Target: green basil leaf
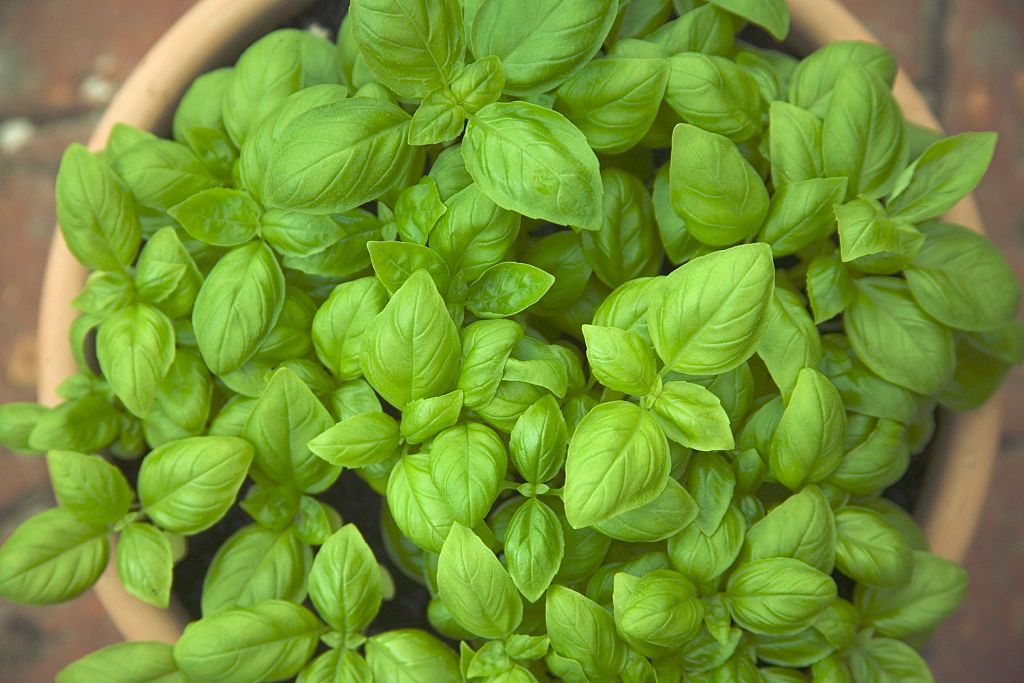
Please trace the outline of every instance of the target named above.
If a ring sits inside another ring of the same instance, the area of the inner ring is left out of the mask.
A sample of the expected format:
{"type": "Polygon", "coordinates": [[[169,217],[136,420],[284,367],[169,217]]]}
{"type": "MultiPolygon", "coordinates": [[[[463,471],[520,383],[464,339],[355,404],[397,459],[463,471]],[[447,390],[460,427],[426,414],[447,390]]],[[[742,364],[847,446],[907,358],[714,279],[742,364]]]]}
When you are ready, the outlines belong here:
{"type": "Polygon", "coordinates": [[[919,251],[925,239],[917,229],[905,221],[890,219],[877,201],[862,197],[836,208],[842,257],[844,262],[853,262],[853,266],[868,272],[887,273],[902,269],[919,251]]]}
{"type": "Polygon", "coordinates": [[[887,638],[874,638],[850,650],[847,661],[853,680],[878,680],[886,683],[899,681],[909,683],[932,683],[934,679],[925,661],[920,654],[904,642],[887,638]]]}
{"type": "Polygon", "coordinates": [[[812,311],[814,324],[818,325],[837,316],[848,307],[856,295],[853,279],[836,251],[831,251],[813,259],[808,266],[806,290],[812,311]]]}
{"type": "Polygon", "coordinates": [[[241,186],[250,192],[263,203],[267,195],[267,170],[274,146],[287,126],[297,117],[315,108],[345,100],[349,93],[345,86],[328,84],[318,84],[290,94],[274,106],[271,111],[253,130],[241,146],[236,175],[241,186]]]}
{"type": "Polygon", "coordinates": [[[507,470],[507,454],[501,438],[491,429],[478,423],[467,422],[445,430],[435,438],[431,446],[429,461],[431,478],[455,520],[468,527],[475,526],[484,519],[497,497],[507,470]]]}
{"type": "Polygon", "coordinates": [[[554,277],[540,269],[526,263],[504,262],[495,265],[486,270],[469,288],[466,298],[466,307],[477,317],[486,319],[512,316],[525,310],[541,299],[554,283],[554,277]]]}
{"type": "Polygon", "coordinates": [[[457,330],[430,276],[424,271],[415,271],[366,329],[360,359],[361,367],[367,380],[389,403],[401,409],[411,400],[438,395],[452,387],[457,376],[460,344],[457,330]]]}
{"type": "Polygon", "coordinates": [[[256,680],[282,680],[296,675],[312,657],[324,627],[316,617],[300,605],[272,599],[250,607],[230,609],[189,624],[174,647],[174,659],[185,674],[199,680],[215,680],[227,683],[245,683],[256,680]]]}
{"type": "Polygon", "coordinates": [[[350,523],[334,533],[323,545],[314,561],[309,577],[310,597],[318,612],[337,631],[346,635],[360,634],[370,623],[376,615],[381,605],[382,595],[380,570],[372,551],[356,527],[350,523]]]}
{"type": "Polygon", "coordinates": [[[471,183],[446,200],[447,210],[439,219],[430,234],[429,245],[447,264],[450,272],[454,274],[461,272],[467,282],[472,282],[482,275],[486,270],[502,261],[518,237],[521,219],[518,214],[499,207],[476,185],[471,183]]]}
{"type": "Polygon", "coordinates": [[[368,249],[375,274],[390,294],[394,295],[416,270],[426,270],[434,281],[435,286],[439,292],[447,292],[450,280],[448,267],[438,254],[422,245],[408,242],[388,241],[374,241],[367,244],[368,249]]]}
{"type": "Polygon", "coordinates": [[[732,449],[734,442],[728,416],[723,408],[719,399],[707,389],[697,384],[676,381],[666,383],[649,406],[668,437],[681,445],[703,451],[723,450],[732,449]]]}
{"type": "Polygon", "coordinates": [[[281,368],[273,374],[252,410],[244,430],[245,437],[254,445],[256,465],[275,482],[293,485],[302,491],[317,492],[326,488],[337,478],[340,468],[316,457],[306,444],[333,425],[333,420],[324,406],[297,374],[286,368],[281,368]]]}
{"type": "Polygon", "coordinates": [[[223,111],[223,103],[228,86],[232,78],[233,69],[229,67],[209,71],[197,77],[187,89],[174,113],[172,129],[174,139],[180,142],[185,141],[187,132],[193,129],[200,128],[224,130],[223,111]]]}
{"type": "Polygon", "coordinates": [[[151,451],[144,459],[138,481],[138,495],[144,511],[152,521],[162,528],[179,534],[190,535],[209,528],[225,514],[234,502],[253,458],[253,448],[245,441],[232,437],[193,437],[166,444],[151,451]]]}
{"type": "Polygon", "coordinates": [[[428,683],[432,681],[454,681],[460,679],[458,659],[446,645],[426,632],[414,629],[401,629],[386,632],[375,636],[368,641],[366,647],[366,659],[375,680],[403,683],[428,683]]]}
{"type": "Polygon", "coordinates": [[[651,127],[658,112],[669,77],[669,68],[665,61],[657,59],[631,59],[609,58],[591,62],[579,70],[566,82],[558,88],[555,107],[584,134],[593,150],[608,154],[619,154],[636,146],[651,127]]]}
{"type": "Polygon", "coordinates": [[[859,585],[855,588],[854,601],[863,620],[878,633],[887,637],[902,638],[915,634],[929,632],[941,621],[950,615],[963,599],[967,584],[967,575],[964,569],[955,563],[927,552],[914,551],[912,570],[909,580],[902,586],[886,588],[859,585]]]}
{"type": "Polygon", "coordinates": [[[823,336],[823,355],[822,371],[839,390],[846,410],[860,414],[881,418],[890,418],[904,424],[912,423],[918,415],[918,399],[914,393],[881,378],[865,366],[853,351],[847,338],[836,333],[823,336]]]}
{"type": "Polygon", "coordinates": [[[134,495],[126,479],[119,469],[99,456],[59,450],[48,453],[47,460],[51,482],[57,502],[80,521],[101,526],[115,523],[127,514],[134,495]]]}
{"type": "Polygon", "coordinates": [[[906,268],[906,279],[915,300],[927,313],[943,324],[962,330],[988,330],[1003,326],[1014,318],[1021,299],[1020,287],[1012,269],[1000,251],[987,239],[960,226],[937,223],[922,226],[925,241],[911,263],[906,268]]]}
{"type": "Polygon", "coordinates": [[[622,572],[615,577],[614,609],[618,630],[635,649],[657,652],[661,649],[676,650],[695,636],[703,624],[705,609],[693,583],[676,572],[664,569],[655,571],[638,578],[622,572]]]}
{"type": "Polygon", "coordinates": [[[645,40],[664,47],[670,55],[684,52],[700,52],[706,54],[722,56],[728,55],[734,46],[735,27],[733,18],[727,13],[711,4],[699,6],[687,0],[686,7],[677,7],[678,18],[665,24],[648,35],[645,40]]]}
{"type": "Polygon", "coordinates": [[[825,117],[822,136],[828,143],[823,145],[824,169],[829,177],[849,177],[848,196],[882,197],[889,193],[907,162],[908,150],[901,111],[887,84],[868,70],[858,66],[850,66],[840,71],[825,117]]]}
{"type": "Polygon", "coordinates": [[[904,441],[904,426],[897,421],[882,418],[878,420],[877,424],[867,438],[855,447],[847,451],[836,471],[832,473],[829,480],[845,490],[858,495],[867,496],[895,484],[905,473],[909,464],[910,454],[907,446],[904,441]]]}
{"type": "Polygon", "coordinates": [[[835,207],[843,201],[846,195],[848,182],[847,178],[812,178],[785,184],[773,195],[769,211],[758,237],[760,241],[768,242],[772,248],[773,255],[777,257],[793,254],[831,235],[836,226],[835,207]]]}
{"type": "Polygon", "coordinates": [[[837,468],[844,454],[844,441],[846,430],[846,418],[841,396],[833,384],[822,374],[812,368],[803,368],[799,372],[781,420],[771,443],[770,466],[772,474],[783,484],[794,491],[806,484],[823,481],[837,468]]]}
{"type": "Polygon", "coordinates": [[[450,89],[456,100],[469,115],[474,114],[485,106],[498,100],[505,86],[505,77],[500,58],[495,55],[491,55],[482,58],[462,68],[450,84],[450,89]]]}
{"type": "Polygon", "coordinates": [[[437,223],[449,209],[441,199],[437,183],[428,176],[423,178],[416,184],[403,190],[395,201],[394,216],[396,228],[403,241],[419,244],[426,244],[437,223]]]}
{"type": "Polygon", "coordinates": [[[139,256],[135,272],[135,287],[141,300],[158,308],[173,320],[189,316],[203,280],[202,274],[173,227],[165,227],[160,229],[148,239],[139,256]]]}
{"type": "Polygon", "coordinates": [[[756,234],[769,210],[769,197],[763,181],[733,142],[724,137],[687,124],[682,124],[675,127],[672,138],[671,179],[671,198],[674,209],[686,222],[687,229],[694,237],[708,245],[725,246],[737,243],[756,234]]]}
{"type": "Polygon", "coordinates": [[[806,367],[817,368],[822,360],[822,347],[818,331],[800,295],[781,287],[776,287],[769,308],[766,330],[758,347],[757,352],[784,397],[789,397],[793,390],[801,370],[806,367]]]}
{"type": "Polygon", "coordinates": [[[525,261],[553,275],[555,280],[550,289],[535,306],[533,310],[537,315],[548,317],[558,317],[580,300],[591,281],[592,269],[585,257],[580,234],[570,230],[563,230],[545,236],[531,243],[525,254],[525,261]]]}
{"type": "Polygon", "coordinates": [[[20,453],[28,454],[36,452],[29,446],[29,436],[42,417],[46,415],[49,409],[39,404],[24,402],[11,402],[0,405],[0,443],[5,448],[20,453]]]}
{"type": "Polygon", "coordinates": [[[260,229],[260,206],[251,196],[244,192],[225,188],[211,188],[191,196],[169,209],[168,213],[195,239],[218,246],[235,246],[251,240],[260,229]]]}
{"type": "Polygon", "coordinates": [[[382,462],[388,459],[397,451],[400,439],[399,424],[389,415],[379,412],[354,415],[340,422],[318,435],[308,443],[309,449],[319,457],[335,466],[350,468],[358,468],[382,462]]]}
{"type": "Polygon", "coordinates": [[[565,419],[555,399],[548,394],[529,407],[520,415],[511,431],[509,447],[512,460],[520,474],[529,482],[538,484],[550,480],[560,471],[565,459],[568,432],[565,419]]]}
{"type": "Polygon", "coordinates": [[[166,608],[168,604],[172,580],[173,560],[170,542],[164,532],[150,525],[141,523],[128,524],[120,534],[116,549],[116,562],[119,579],[127,592],[145,602],[160,608],[166,608]]]}
{"type": "Polygon", "coordinates": [[[271,147],[266,176],[278,180],[267,187],[266,202],[270,207],[301,210],[319,214],[344,213],[380,196],[403,178],[414,159],[413,150],[406,142],[406,130],[410,118],[398,105],[378,99],[357,97],[317,107],[298,116],[287,125],[271,147]]]}
{"type": "Polygon", "coordinates": [[[531,602],[536,602],[545,592],[558,572],[563,557],[565,541],[561,523],[554,511],[543,502],[534,498],[527,501],[517,509],[510,521],[504,537],[504,549],[509,574],[518,590],[531,602]]]}
{"type": "MultiPolygon", "coordinates": [[[[312,561],[312,553],[293,530],[285,527],[275,531],[256,524],[247,526],[233,534],[220,546],[209,565],[203,584],[201,608],[204,616],[210,616],[235,607],[251,607],[269,600],[284,600],[300,604],[306,597],[306,582],[312,561]]],[[[294,511],[286,521],[290,525],[294,516],[294,511]]]]}
{"type": "Polygon", "coordinates": [[[335,220],[332,216],[311,214],[302,212],[277,209],[272,209],[260,215],[259,224],[260,235],[278,252],[286,256],[299,256],[323,252],[346,236],[344,225],[335,220]]]}
{"type": "Polygon", "coordinates": [[[887,203],[887,208],[893,216],[916,223],[937,217],[951,209],[977,186],[992,160],[997,139],[996,133],[965,133],[935,142],[907,169],[901,177],[887,203]]]}
{"type": "Polygon", "coordinates": [[[253,242],[234,249],[219,260],[204,282],[196,299],[192,320],[199,349],[208,367],[217,375],[226,374],[239,368],[254,355],[265,338],[273,328],[284,305],[285,291],[283,274],[271,250],[261,242],[253,242]]]}
{"type": "Polygon", "coordinates": [[[675,479],[669,479],[665,488],[659,496],[650,502],[638,508],[617,515],[594,525],[595,529],[608,537],[622,541],[636,543],[662,541],[678,533],[696,519],[700,509],[692,497],[675,479]]]}
{"type": "Polygon", "coordinates": [[[140,304],[120,310],[102,323],[97,339],[97,356],[104,375],[116,395],[130,412],[139,417],[145,417],[155,401],[161,382],[167,374],[174,360],[175,350],[174,332],[170,321],[161,311],[144,304],[140,304]]]}
{"type": "Polygon", "coordinates": [[[378,239],[381,233],[381,224],[374,215],[363,209],[355,209],[344,213],[332,215],[332,220],[340,226],[344,234],[337,242],[318,252],[306,255],[285,254],[281,260],[285,267],[318,277],[346,279],[364,270],[371,264],[366,246],[370,240],[378,239]]]}
{"type": "Polygon", "coordinates": [[[753,355],[767,326],[768,310],[774,286],[774,268],[769,247],[763,243],[738,246],[697,258],[677,269],[665,279],[649,309],[648,326],[655,348],[667,367],[677,371],[698,374],[717,374],[736,367],[753,355]]]}
{"type": "Polygon", "coordinates": [[[787,557],[799,560],[828,574],[834,569],[836,541],[836,525],[832,510],[827,499],[818,487],[812,485],[804,488],[768,512],[763,519],[751,526],[746,535],[743,557],[746,562],[775,557],[787,557]]]}
{"type": "Polygon", "coordinates": [[[29,434],[28,445],[31,450],[39,452],[54,450],[75,450],[88,453],[98,451],[110,445],[117,437],[120,431],[122,415],[104,399],[92,393],[63,403],[41,415],[29,434]]]}
{"type": "Polygon", "coordinates": [[[388,507],[395,523],[402,533],[422,549],[436,553],[440,551],[454,518],[431,476],[430,458],[429,454],[414,454],[404,456],[396,463],[388,478],[386,496],[388,507]]]}
{"type": "Polygon", "coordinates": [[[788,102],[809,111],[820,117],[825,117],[833,93],[844,70],[853,64],[876,77],[887,86],[891,86],[895,80],[898,64],[892,54],[882,45],[858,41],[838,41],[827,45],[817,50],[799,64],[793,72],[788,91],[788,102]]]}
{"type": "Polygon", "coordinates": [[[824,162],[822,148],[823,122],[818,116],[796,106],[780,101],[774,101],[770,108],[770,142],[771,174],[774,185],[780,189],[789,184],[819,178],[824,175],[824,162]]]}
{"type": "Polygon", "coordinates": [[[263,36],[244,51],[235,66],[223,100],[223,117],[225,127],[237,145],[241,146],[256,132],[258,125],[269,117],[289,95],[315,84],[336,82],[338,78],[336,52],[330,42],[309,32],[295,29],[280,29],[263,36]]]}
{"type": "Polygon", "coordinates": [[[562,585],[554,585],[548,592],[545,610],[545,621],[553,650],[560,656],[577,662],[588,676],[599,678],[616,678],[625,666],[627,647],[618,636],[612,615],[596,603],[575,591],[562,585]]]}
{"type": "Polygon", "coordinates": [[[447,86],[442,86],[428,95],[420,104],[414,113],[408,131],[408,141],[410,145],[421,146],[440,144],[454,140],[462,134],[465,122],[466,113],[454,98],[447,86]]]}
{"type": "MultiPolygon", "coordinates": [[[[764,106],[756,80],[735,63],[723,57],[710,56],[694,52],[683,52],[667,60],[671,68],[664,99],[683,120],[708,132],[739,141],[748,140],[761,130],[764,106]]],[[[696,144],[688,140],[688,145],[696,144]]]]}
{"type": "Polygon", "coordinates": [[[139,204],[151,211],[165,212],[191,195],[220,185],[220,181],[216,179],[189,147],[165,139],[151,138],[142,141],[126,150],[116,161],[114,169],[130,190],[139,204]]]}
{"type": "Polygon", "coordinates": [[[647,503],[656,498],[666,486],[670,465],[667,440],[655,421],[636,405],[621,400],[598,405],[582,421],[573,435],[568,448],[564,499],[567,519],[574,528],[586,527],[647,503]]]}
{"type": "Polygon", "coordinates": [[[107,565],[110,549],[107,526],[83,522],[63,508],[55,508],[35,515],[17,527],[0,549],[0,597],[20,604],[49,604],[66,601],[78,596],[94,584],[107,565]]]}
{"type": "Polygon", "coordinates": [[[56,181],[57,216],[61,232],[69,249],[78,261],[95,270],[122,271],[133,262],[140,244],[141,230],[132,195],[111,168],[82,145],[72,143],[63,155],[56,181]]]}
{"type": "Polygon", "coordinates": [[[346,650],[332,649],[318,656],[304,668],[296,679],[296,683],[359,683],[366,680],[370,680],[371,675],[368,664],[361,655],[352,650],[346,650]]]}
{"type": "Polygon", "coordinates": [[[657,275],[660,270],[663,258],[658,247],[652,201],[649,193],[640,180],[626,171],[615,169],[607,169],[601,173],[603,188],[603,228],[596,232],[583,232],[580,236],[586,261],[593,269],[598,278],[612,288],[636,277],[657,275]]]}
{"type": "Polygon", "coordinates": [[[136,290],[131,278],[122,272],[109,272],[97,271],[89,274],[84,288],[72,301],[72,306],[85,313],[96,315],[104,319],[128,306],[134,305],[136,298],[136,290]]]}
{"type": "Polygon", "coordinates": [[[884,587],[898,587],[906,584],[910,578],[913,567],[913,557],[909,546],[900,532],[879,513],[864,507],[849,506],[837,511],[835,515],[836,525],[836,567],[844,574],[865,585],[884,587]]]}
{"type": "Polygon", "coordinates": [[[352,34],[369,69],[380,82],[402,96],[420,98],[436,88],[447,85],[465,49],[459,3],[455,0],[432,2],[425,0],[358,0],[351,7],[352,34]]]}
{"type": "Polygon", "coordinates": [[[606,386],[614,390],[638,396],[646,395],[654,387],[657,371],[655,358],[647,342],[635,333],[613,327],[601,327],[585,324],[582,329],[586,342],[587,356],[593,375],[606,386]]]}
{"type": "Polygon", "coordinates": [[[481,5],[470,26],[469,41],[472,51],[478,58],[496,54],[500,59],[505,73],[505,92],[514,95],[527,95],[547,92],[562,83],[576,70],[588,62],[596,55],[615,21],[617,5],[613,0],[598,0],[591,2],[584,0],[545,0],[525,6],[511,0],[491,0],[481,5]]]}
{"type": "Polygon", "coordinates": [[[475,322],[463,328],[461,344],[462,356],[458,375],[457,386],[464,394],[463,402],[466,407],[477,409],[488,405],[494,398],[502,378],[505,365],[517,343],[524,335],[522,327],[517,323],[507,320],[484,320],[475,322]]]}
{"type": "Polygon", "coordinates": [[[869,277],[856,281],[857,295],[844,315],[846,330],[853,349],[860,360],[883,379],[921,394],[936,394],[952,377],[955,364],[955,350],[953,337],[949,330],[926,315],[913,300],[906,284],[894,278],[869,277]]]}
{"type": "Polygon", "coordinates": [[[699,584],[708,584],[717,579],[732,565],[742,548],[747,525],[742,513],[735,505],[729,505],[721,522],[710,534],[705,534],[697,523],[691,524],[669,539],[668,550],[673,567],[699,584]]]}
{"type": "Polygon", "coordinates": [[[442,431],[454,426],[458,422],[463,406],[463,394],[459,389],[441,396],[410,401],[403,410],[400,428],[402,438],[406,443],[417,444],[429,440],[442,431]]]}
{"type": "Polygon", "coordinates": [[[711,248],[694,238],[686,227],[686,221],[677,214],[671,202],[670,164],[665,164],[659,169],[655,178],[652,196],[655,218],[665,252],[671,262],[677,265],[710,252],[711,248]]]}
{"type": "Polygon", "coordinates": [[[807,626],[836,596],[836,585],[828,575],[798,560],[790,558],[769,558],[755,561],[742,565],[729,579],[726,597],[730,612],[737,623],[749,631],[771,635],[779,635],[798,632],[807,626]]]}
{"type": "Polygon", "coordinates": [[[332,393],[330,397],[330,404],[333,414],[340,421],[359,414],[378,412],[382,411],[379,398],[367,382],[361,379],[341,383],[332,393]]]}
{"type": "Polygon", "coordinates": [[[783,0],[711,0],[712,4],[722,8],[739,17],[759,26],[767,31],[774,38],[779,41],[784,41],[789,31],[790,21],[787,3],[783,0]]]}
{"type": "Polygon", "coordinates": [[[133,641],[114,644],[95,651],[73,662],[58,672],[55,679],[57,683],[90,683],[97,680],[103,680],[112,683],[151,683],[155,681],[162,683],[188,683],[187,677],[179,671],[172,654],[172,645],[160,642],[133,641]]]}
{"type": "Polygon", "coordinates": [[[520,623],[523,613],[522,603],[514,583],[496,557],[470,529],[455,522],[443,545],[438,562],[438,587],[440,596],[457,622],[472,633],[485,638],[504,638],[510,635],[520,623]]]}
{"type": "MultiPolygon", "coordinates": [[[[471,118],[463,140],[462,149],[468,171],[483,192],[499,206],[527,216],[587,230],[598,230],[601,225],[601,189],[599,165],[583,134],[558,113],[527,102],[489,104],[471,118]]],[[[510,3],[501,0],[488,3],[487,7],[499,7],[510,3]]],[[[526,23],[517,18],[516,27],[526,23]]],[[[522,9],[516,5],[517,15],[522,9]]]]}
{"type": "Polygon", "coordinates": [[[354,380],[360,376],[359,357],[361,351],[363,336],[370,324],[383,309],[387,301],[386,291],[377,278],[368,277],[340,284],[333,289],[327,300],[319,309],[313,320],[312,333],[314,348],[320,361],[338,378],[344,380],[354,380]]]}

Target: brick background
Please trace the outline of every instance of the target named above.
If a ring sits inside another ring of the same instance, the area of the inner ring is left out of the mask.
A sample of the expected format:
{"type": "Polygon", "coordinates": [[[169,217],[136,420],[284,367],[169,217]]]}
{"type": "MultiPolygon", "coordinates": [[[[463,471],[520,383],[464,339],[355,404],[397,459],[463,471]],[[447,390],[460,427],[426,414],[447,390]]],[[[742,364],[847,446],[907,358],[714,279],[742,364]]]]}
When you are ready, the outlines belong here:
{"type": "MultiPolygon", "coordinates": [[[[0,5],[0,227],[4,248],[0,250],[0,401],[33,399],[36,308],[53,217],[52,183],[61,151],[70,141],[84,141],[106,101],[145,50],[195,0],[1,0],[0,5]]],[[[1002,135],[995,162],[978,193],[991,236],[1013,262],[1019,276],[1024,275],[1024,116],[1024,1],[1014,0],[844,0],[896,54],[925,92],[949,132],[992,128],[1002,135]]],[[[993,487],[967,564],[972,581],[964,608],[938,632],[928,652],[938,681],[982,681],[998,683],[1024,680],[1024,516],[1018,513],[1020,492],[1024,485],[1024,423],[1018,418],[1024,395],[1024,375],[1018,369],[1010,380],[1007,421],[993,487]]],[[[49,681],[66,662],[116,639],[116,633],[90,593],[68,604],[42,608],[25,608],[0,602],[0,679],[28,683],[49,681]]],[[[0,539],[22,520],[50,503],[44,462],[0,452],[0,539]]]]}

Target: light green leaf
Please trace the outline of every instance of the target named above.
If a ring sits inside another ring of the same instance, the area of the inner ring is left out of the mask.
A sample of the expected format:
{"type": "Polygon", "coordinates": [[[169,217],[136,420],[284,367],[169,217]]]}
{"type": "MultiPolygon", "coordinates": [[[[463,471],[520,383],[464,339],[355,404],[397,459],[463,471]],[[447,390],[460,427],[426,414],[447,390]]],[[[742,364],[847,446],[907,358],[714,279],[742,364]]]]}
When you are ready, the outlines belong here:
{"type": "Polygon", "coordinates": [[[649,308],[648,326],[655,348],[667,367],[677,371],[695,374],[718,374],[736,367],[753,355],[767,326],[768,310],[774,286],[774,266],[768,246],[763,243],[739,246],[697,258],[677,269],[665,279],[649,308]]]}
{"type": "Polygon", "coordinates": [[[184,535],[190,535],[209,528],[225,514],[234,502],[253,458],[253,449],[248,442],[232,437],[193,437],[172,442],[151,451],[143,461],[138,480],[138,495],[144,511],[152,521],[164,529],[184,535]]]}
{"type": "Polygon", "coordinates": [[[151,605],[162,608],[167,608],[172,581],[173,560],[170,542],[164,532],[150,525],[141,523],[134,523],[127,526],[120,534],[116,548],[116,562],[119,579],[128,593],[151,605]]]}
{"type": "Polygon", "coordinates": [[[159,390],[161,382],[167,374],[174,360],[175,348],[174,331],[170,320],[159,310],[144,304],[138,304],[123,309],[111,316],[100,326],[97,338],[97,356],[104,375],[116,395],[131,413],[139,417],[145,417],[153,405],[159,390]]]}
{"type": "Polygon", "coordinates": [[[352,34],[369,69],[380,82],[404,97],[420,98],[436,88],[447,85],[457,64],[463,58],[464,44],[460,7],[457,0],[356,0],[351,6],[352,34]]]}
{"type": "Polygon", "coordinates": [[[567,519],[574,528],[590,526],[623,512],[637,508],[655,499],[663,490],[669,475],[670,464],[667,440],[655,421],[636,405],[621,400],[599,405],[591,410],[576,429],[569,444],[566,462],[566,480],[564,498],[567,519]]]}
{"type": "Polygon", "coordinates": [[[226,683],[247,683],[257,680],[282,680],[296,675],[310,659],[325,628],[314,615],[301,606],[272,599],[250,607],[230,609],[189,624],[174,647],[174,659],[185,674],[197,680],[214,680],[226,683]]]}
{"type": "MultiPolygon", "coordinates": [[[[583,134],[558,113],[526,102],[488,104],[470,119],[463,141],[462,149],[467,169],[482,191],[499,206],[527,216],[587,230],[598,230],[601,225],[602,190],[599,165],[583,134]]],[[[487,5],[496,7],[507,3],[498,0],[487,5]]]]}
{"type": "Polygon", "coordinates": [[[507,454],[501,438],[490,428],[474,422],[467,422],[448,429],[437,436],[432,443],[429,457],[431,478],[455,520],[468,527],[472,527],[483,521],[497,497],[507,469],[507,454]]]}
{"type": "Polygon", "coordinates": [[[700,241],[713,246],[725,246],[737,243],[756,234],[769,211],[769,196],[763,180],[730,139],[688,124],[680,124],[673,130],[671,166],[671,198],[674,209],[686,222],[687,230],[700,241]]]}
{"type": "Polygon", "coordinates": [[[283,272],[269,247],[259,242],[252,242],[236,248],[218,260],[204,282],[197,296],[192,318],[197,343],[204,360],[211,371],[218,375],[230,373],[245,364],[256,352],[276,323],[284,304],[285,286],[283,272]]]}
{"type": "Polygon", "coordinates": [[[562,83],[577,69],[588,62],[596,55],[615,21],[617,5],[614,0],[543,0],[525,5],[514,0],[490,0],[481,5],[469,29],[469,42],[473,53],[479,58],[495,55],[500,58],[505,74],[505,93],[520,96],[547,92],[562,83]]]}
{"type": "Polygon", "coordinates": [[[482,637],[495,639],[508,637],[519,624],[523,615],[522,603],[514,583],[496,557],[470,529],[455,522],[443,545],[438,562],[437,578],[439,595],[458,623],[471,632],[482,637]]]}
{"type": "Polygon", "coordinates": [[[20,604],[51,604],[66,601],[78,596],[94,584],[106,567],[110,549],[108,529],[104,526],[82,522],[64,508],[54,508],[33,516],[16,528],[0,549],[0,597],[20,604]]]}
{"type": "Polygon", "coordinates": [[[390,403],[400,409],[411,400],[439,395],[451,388],[457,377],[460,344],[457,330],[430,276],[424,271],[416,271],[400,288],[381,312],[366,329],[360,359],[361,368],[368,382],[390,403]]]}

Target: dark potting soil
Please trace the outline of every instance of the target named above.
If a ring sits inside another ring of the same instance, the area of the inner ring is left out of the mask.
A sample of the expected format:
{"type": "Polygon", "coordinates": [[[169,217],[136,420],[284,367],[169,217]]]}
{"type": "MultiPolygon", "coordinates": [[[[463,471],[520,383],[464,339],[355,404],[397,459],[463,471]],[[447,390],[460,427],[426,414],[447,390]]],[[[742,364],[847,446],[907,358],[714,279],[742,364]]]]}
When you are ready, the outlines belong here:
{"type": "MultiPolygon", "coordinates": [[[[333,486],[318,497],[338,510],[346,523],[356,523],[377,557],[390,571],[395,583],[395,597],[384,604],[378,617],[371,628],[370,633],[397,628],[429,628],[425,614],[429,595],[424,587],[408,578],[391,561],[382,542],[380,519],[382,500],[370,487],[351,471],[345,471],[333,486]]],[[[231,535],[253,522],[237,504],[226,516],[210,529],[189,538],[187,555],[174,567],[174,591],[176,598],[193,620],[201,616],[200,603],[203,579],[216,551],[231,535]]],[[[304,29],[314,26],[327,30],[332,40],[348,7],[348,0],[319,0],[307,10],[282,26],[304,29]]],[[[913,510],[918,499],[932,449],[930,444],[924,452],[913,458],[903,478],[885,492],[885,496],[906,509],[913,510]]],[[[777,47],[759,31],[747,30],[740,37],[763,47],[777,47]]],[[[138,461],[115,460],[131,481],[136,481],[138,461]]],[[[849,581],[840,581],[840,593],[847,595],[853,589],[849,581]]],[[[659,150],[659,162],[667,161],[667,152],[659,150]]]]}

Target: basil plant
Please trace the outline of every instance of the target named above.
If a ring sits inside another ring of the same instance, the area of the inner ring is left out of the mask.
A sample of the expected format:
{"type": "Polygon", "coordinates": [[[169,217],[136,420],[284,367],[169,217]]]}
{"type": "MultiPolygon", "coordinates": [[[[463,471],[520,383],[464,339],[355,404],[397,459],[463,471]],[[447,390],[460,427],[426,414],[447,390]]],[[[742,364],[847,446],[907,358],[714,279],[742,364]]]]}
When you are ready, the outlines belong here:
{"type": "Polygon", "coordinates": [[[229,514],[247,520],[211,557],[202,587],[201,613],[175,644],[130,641],[97,651],[63,669],[58,682],[362,682],[876,682],[933,680],[917,648],[965,594],[966,572],[932,552],[908,513],[883,496],[932,439],[937,406],[964,412],[985,403],[1024,352],[1019,286],[1001,253],[982,236],[940,218],[978,184],[994,152],[993,133],[944,136],[906,122],[890,90],[898,67],[885,48],[860,42],[833,43],[802,59],[737,38],[764,32],[781,41],[790,24],[784,0],[353,0],[335,42],[288,28],[252,43],[233,66],[204,73],[183,96],[168,140],[121,124],[98,154],[73,144],[63,156],[55,190],[61,231],[72,253],[90,270],[69,339],[80,370],[61,385],[61,405],[8,404],[0,408],[0,442],[19,452],[45,454],[58,506],[23,523],[0,549],[0,597],[20,603],[50,604],[79,596],[112,564],[127,592],[165,608],[190,541],[229,514]],[[345,469],[384,504],[380,527],[359,529],[327,501],[345,469]],[[374,624],[395,597],[397,571],[422,586],[426,618],[394,631],[374,624]]]}

